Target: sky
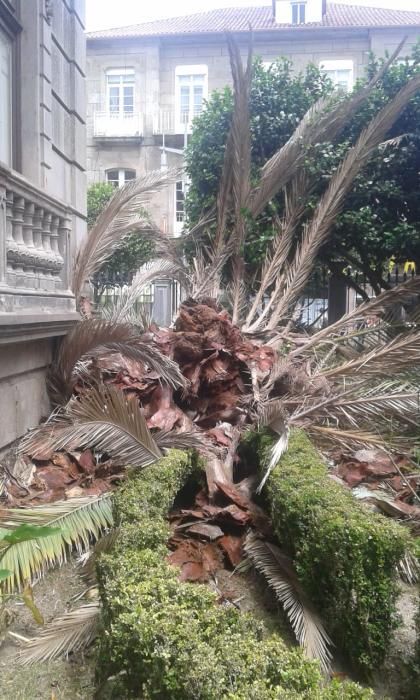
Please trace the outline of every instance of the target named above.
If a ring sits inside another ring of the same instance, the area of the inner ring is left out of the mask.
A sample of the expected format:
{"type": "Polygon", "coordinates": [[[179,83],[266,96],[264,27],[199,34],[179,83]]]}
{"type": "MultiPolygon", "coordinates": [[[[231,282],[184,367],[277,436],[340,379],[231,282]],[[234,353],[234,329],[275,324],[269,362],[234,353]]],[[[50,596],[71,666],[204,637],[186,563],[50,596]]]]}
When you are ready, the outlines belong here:
{"type": "MultiPolygon", "coordinates": [[[[156,19],[205,11],[222,7],[266,6],[271,4],[271,0],[151,0],[147,2],[143,0],[86,0],[86,25],[88,31],[115,27],[139,23],[156,19]]],[[[362,5],[373,7],[385,7],[393,9],[420,11],[420,0],[335,0],[341,4],[362,5]]]]}

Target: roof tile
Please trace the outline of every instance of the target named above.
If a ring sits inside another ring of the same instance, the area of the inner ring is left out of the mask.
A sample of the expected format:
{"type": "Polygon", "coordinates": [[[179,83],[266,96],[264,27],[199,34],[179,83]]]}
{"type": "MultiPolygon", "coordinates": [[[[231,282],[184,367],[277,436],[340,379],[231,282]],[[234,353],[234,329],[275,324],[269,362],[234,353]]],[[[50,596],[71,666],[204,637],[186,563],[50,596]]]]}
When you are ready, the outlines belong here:
{"type": "Polygon", "coordinates": [[[393,10],[369,7],[328,3],[326,13],[323,18],[322,22],[302,25],[276,24],[273,18],[271,6],[216,9],[211,11],[112,29],[88,33],[87,39],[96,39],[165,36],[221,33],[227,31],[241,32],[248,31],[250,26],[255,31],[281,31],[286,29],[300,31],[309,27],[314,29],[333,28],[363,28],[386,27],[420,27],[420,12],[393,10]]]}

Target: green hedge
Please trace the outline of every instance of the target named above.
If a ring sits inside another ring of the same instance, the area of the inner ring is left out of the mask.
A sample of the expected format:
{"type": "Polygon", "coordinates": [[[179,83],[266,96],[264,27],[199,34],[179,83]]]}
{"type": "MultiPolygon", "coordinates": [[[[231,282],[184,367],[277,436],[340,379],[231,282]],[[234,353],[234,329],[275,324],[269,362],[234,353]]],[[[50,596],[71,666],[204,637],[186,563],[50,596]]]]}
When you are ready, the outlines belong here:
{"type": "MultiPolygon", "coordinates": [[[[291,432],[288,450],[268,479],[265,492],[276,535],[284,549],[293,557],[299,578],[320,612],[334,640],[359,670],[368,673],[382,664],[389,646],[391,633],[397,622],[395,604],[397,593],[397,580],[396,567],[408,544],[408,536],[402,527],[360,505],[348,491],[328,477],[325,463],[305,433],[299,429],[291,432]]],[[[256,449],[262,462],[273,439],[262,433],[248,437],[247,450],[256,449]]]]}
{"type": "Polygon", "coordinates": [[[206,586],[179,582],[177,569],[166,563],[168,528],[165,516],[179,490],[193,472],[194,466],[186,453],[173,451],[159,462],[128,480],[117,493],[115,499],[115,516],[121,530],[114,551],[101,557],[97,568],[103,608],[103,631],[100,638],[98,669],[99,697],[186,700],[359,700],[372,698],[371,692],[353,684],[333,683],[324,687],[317,663],[305,660],[298,649],[289,650],[277,635],[269,636],[262,624],[250,616],[241,614],[234,608],[217,605],[215,596],[206,586]],[[110,684],[105,682],[110,676],[115,678],[110,684]]]}

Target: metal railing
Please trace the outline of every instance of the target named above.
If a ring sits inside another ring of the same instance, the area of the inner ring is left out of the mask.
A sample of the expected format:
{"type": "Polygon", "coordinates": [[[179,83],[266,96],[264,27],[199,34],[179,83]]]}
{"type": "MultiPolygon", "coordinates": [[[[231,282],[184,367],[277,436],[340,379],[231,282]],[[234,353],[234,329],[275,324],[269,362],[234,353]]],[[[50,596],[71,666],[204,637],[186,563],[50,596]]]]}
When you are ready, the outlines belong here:
{"type": "Polygon", "coordinates": [[[93,133],[95,138],[127,138],[140,137],[144,135],[144,122],[143,115],[139,113],[124,113],[95,112],[93,119],[93,133]]]}

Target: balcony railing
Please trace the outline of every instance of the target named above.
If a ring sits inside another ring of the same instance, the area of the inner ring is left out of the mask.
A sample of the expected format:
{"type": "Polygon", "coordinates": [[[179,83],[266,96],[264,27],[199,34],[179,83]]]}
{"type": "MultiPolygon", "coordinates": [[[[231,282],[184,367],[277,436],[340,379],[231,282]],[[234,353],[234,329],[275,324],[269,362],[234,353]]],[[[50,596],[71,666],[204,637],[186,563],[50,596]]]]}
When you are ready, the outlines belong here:
{"type": "Polygon", "coordinates": [[[70,245],[71,213],[62,205],[42,191],[34,187],[24,178],[15,172],[0,166],[0,288],[20,292],[29,290],[33,293],[47,292],[49,296],[55,293],[61,296],[69,288],[69,251],[70,245]]]}
{"type": "Polygon", "coordinates": [[[138,113],[122,113],[114,114],[107,112],[95,112],[94,117],[93,132],[95,138],[133,138],[143,136],[144,130],[143,119],[143,115],[138,113]]]}
{"type": "Polygon", "coordinates": [[[153,134],[156,135],[166,134],[170,135],[177,134],[190,134],[192,130],[192,124],[194,119],[198,116],[200,112],[195,113],[191,110],[187,111],[173,111],[160,111],[154,115],[153,124],[153,134]]]}

